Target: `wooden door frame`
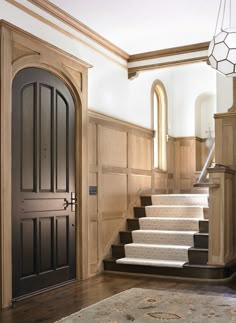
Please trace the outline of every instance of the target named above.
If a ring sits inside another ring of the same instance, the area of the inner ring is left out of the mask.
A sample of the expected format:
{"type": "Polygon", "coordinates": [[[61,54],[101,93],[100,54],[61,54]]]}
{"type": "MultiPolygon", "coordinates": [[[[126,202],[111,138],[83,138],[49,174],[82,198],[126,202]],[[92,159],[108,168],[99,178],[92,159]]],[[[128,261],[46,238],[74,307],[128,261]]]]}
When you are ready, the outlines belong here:
{"type": "Polygon", "coordinates": [[[3,20],[0,20],[0,118],[1,128],[0,139],[1,143],[0,158],[0,272],[0,300],[2,308],[10,307],[12,298],[12,238],[11,207],[12,203],[11,190],[11,159],[12,153],[11,149],[12,117],[11,118],[12,108],[12,81],[17,72],[26,67],[37,67],[48,70],[63,80],[70,90],[75,101],[76,118],[75,123],[75,159],[76,166],[75,177],[76,189],[78,196],[79,206],[76,216],[77,220],[76,233],[76,279],[86,279],[88,276],[88,219],[87,211],[88,202],[88,168],[87,135],[88,118],[87,113],[87,89],[88,69],[90,65],[44,41],[34,36],[3,20]]]}

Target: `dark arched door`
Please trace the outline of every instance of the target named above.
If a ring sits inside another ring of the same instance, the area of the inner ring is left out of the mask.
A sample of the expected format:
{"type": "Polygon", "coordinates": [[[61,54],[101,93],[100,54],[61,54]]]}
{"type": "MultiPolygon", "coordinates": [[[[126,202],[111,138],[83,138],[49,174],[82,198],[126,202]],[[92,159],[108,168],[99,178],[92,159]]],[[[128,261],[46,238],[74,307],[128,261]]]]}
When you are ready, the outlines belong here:
{"type": "Polygon", "coordinates": [[[75,196],[75,164],[74,141],[75,109],[73,99],[64,82],[53,74],[45,70],[37,68],[26,68],[17,73],[13,81],[12,96],[12,237],[13,259],[13,299],[75,278],[75,205],[73,205],[75,196]]]}

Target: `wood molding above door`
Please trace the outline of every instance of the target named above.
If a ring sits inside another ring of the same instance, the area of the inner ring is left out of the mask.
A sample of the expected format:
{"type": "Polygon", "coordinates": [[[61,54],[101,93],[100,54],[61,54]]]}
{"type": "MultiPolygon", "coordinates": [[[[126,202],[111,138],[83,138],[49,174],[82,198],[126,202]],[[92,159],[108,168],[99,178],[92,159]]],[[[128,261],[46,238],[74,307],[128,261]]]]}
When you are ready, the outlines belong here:
{"type": "Polygon", "coordinates": [[[51,72],[63,80],[69,89],[75,101],[75,109],[76,113],[75,126],[76,131],[75,135],[76,183],[76,190],[81,193],[78,197],[79,205],[76,232],[77,237],[76,244],[76,265],[77,271],[75,276],[79,279],[84,279],[88,277],[88,244],[87,195],[88,181],[87,142],[87,87],[88,69],[90,65],[38,38],[6,22],[1,20],[0,25],[0,76],[1,80],[0,91],[1,134],[0,138],[1,142],[0,161],[0,196],[1,200],[0,213],[0,288],[1,292],[0,296],[1,306],[3,308],[10,306],[12,298],[12,249],[11,244],[12,238],[11,225],[11,161],[12,157],[11,144],[11,112],[12,80],[17,72],[27,67],[38,67],[47,70],[51,72]]]}

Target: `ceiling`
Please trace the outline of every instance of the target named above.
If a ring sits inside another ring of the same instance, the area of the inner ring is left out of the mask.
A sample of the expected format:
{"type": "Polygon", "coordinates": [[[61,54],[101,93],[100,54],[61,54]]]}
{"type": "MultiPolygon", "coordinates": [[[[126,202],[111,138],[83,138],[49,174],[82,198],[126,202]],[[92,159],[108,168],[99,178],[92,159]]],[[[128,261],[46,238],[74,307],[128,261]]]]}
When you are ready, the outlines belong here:
{"type": "Polygon", "coordinates": [[[156,50],[169,48],[203,42],[210,41],[214,33],[220,0],[120,0],[118,1],[110,0],[49,0],[62,9],[128,53],[133,54],[156,50]]]}

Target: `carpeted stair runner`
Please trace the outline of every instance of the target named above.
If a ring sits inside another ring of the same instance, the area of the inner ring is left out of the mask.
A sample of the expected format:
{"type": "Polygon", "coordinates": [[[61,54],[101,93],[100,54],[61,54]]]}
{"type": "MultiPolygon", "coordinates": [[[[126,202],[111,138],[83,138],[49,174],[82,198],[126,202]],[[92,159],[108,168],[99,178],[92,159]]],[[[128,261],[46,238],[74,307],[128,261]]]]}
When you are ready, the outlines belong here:
{"type": "Polygon", "coordinates": [[[134,243],[140,243],[141,240],[143,242],[141,243],[150,244],[164,244],[168,245],[171,242],[172,245],[193,245],[193,236],[195,232],[196,231],[181,231],[153,230],[145,230],[141,229],[132,232],[132,238],[134,243]]]}
{"type": "Polygon", "coordinates": [[[140,230],[132,231],[132,237],[133,243],[125,244],[125,257],[115,260],[119,264],[128,264],[173,267],[182,267],[188,260],[188,249],[194,245],[193,238],[195,233],[199,231],[199,220],[204,219],[204,208],[208,208],[208,195],[204,194],[174,194],[170,195],[152,195],[152,206],[145,206],[146,217],[139,218],[139,222],[140,230]]]}

